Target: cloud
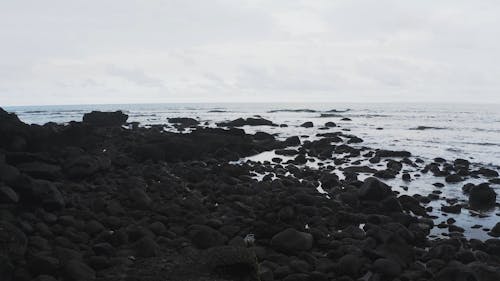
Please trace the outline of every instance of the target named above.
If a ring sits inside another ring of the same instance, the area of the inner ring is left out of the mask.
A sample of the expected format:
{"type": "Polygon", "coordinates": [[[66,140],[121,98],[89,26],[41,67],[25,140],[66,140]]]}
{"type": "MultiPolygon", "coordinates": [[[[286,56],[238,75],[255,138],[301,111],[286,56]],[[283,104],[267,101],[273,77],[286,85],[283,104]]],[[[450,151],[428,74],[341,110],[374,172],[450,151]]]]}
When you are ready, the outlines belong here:
{"type": "Polygon", "coordinates": [[[495,62],[500,61],[500,3],[492,0],[477,2],[458,0],[429,1],[365,0],[295,0],[137,1],[64,1],[60,0],[38,1],[21,0],[0,2],[0,85],[9,91],[0,93],[0,104],[144,102],[197,101],[281,101],[285,98],[297,101],[395,101],[419,101],[500,102],[500,65],[495,62]]]}

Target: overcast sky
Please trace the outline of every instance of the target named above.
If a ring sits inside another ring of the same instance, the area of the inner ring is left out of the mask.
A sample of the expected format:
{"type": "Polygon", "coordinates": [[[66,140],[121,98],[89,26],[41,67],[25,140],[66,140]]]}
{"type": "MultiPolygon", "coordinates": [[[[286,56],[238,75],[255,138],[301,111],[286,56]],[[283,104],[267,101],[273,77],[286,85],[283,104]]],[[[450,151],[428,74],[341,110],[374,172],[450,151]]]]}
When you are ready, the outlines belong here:
{"type": "Polygon", "coordinates": [[[500,0],[469,1],[449,0],[434,1],[368,0],[363,1],[319,0],[266,0],[183,0],[175,1],[135,0],[70,0],[1,0],[0,5],[0,105],[163,102],[233,102],[238,101],[325,102],[500,102],[500,0]]]}

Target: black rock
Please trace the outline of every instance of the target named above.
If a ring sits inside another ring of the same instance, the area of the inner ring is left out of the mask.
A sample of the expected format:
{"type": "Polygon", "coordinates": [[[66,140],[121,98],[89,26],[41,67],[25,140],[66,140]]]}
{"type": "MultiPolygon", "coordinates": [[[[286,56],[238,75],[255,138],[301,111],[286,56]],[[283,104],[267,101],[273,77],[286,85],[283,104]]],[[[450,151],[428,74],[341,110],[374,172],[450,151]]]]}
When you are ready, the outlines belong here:
{"type": "Polygon", "coordinates": [[[337,125],[333,122],[327,122],[323,125],[326,127],[336,127],[337,125]]]}
{"type": "Polygon", "coordinates": [[[199,124],[199,121],[193,118],[183,117],[177,117],[175,118],[168,118],[169,123],[172,123],[179,124],[184,127],[195,126],[199,124]]]}
{"type": "Polygon", "coordinates": [[[449,183],[455,183],[460,182],[464,180],[460,175],[456,174],[453,174],[449,175],[445,177],[445,181],[449,183]]]}
{"type": "Polygon", "coordinates": [[[494,237],[500,237],[500,222],[496,223],[494,227],[489,231],[491,232],[488,232],[488,234],[494,237]]]}
{"type": "Polygon", "coordinates": [[[376,156],[381,157],[410,157],[411,155],[411,153],[407,151],[399,151],[383,150],[380,150],[376,151],[376,156]]]}
{"type": "Polygon", "coordinates": [[[67,281],[92,281],[96,279],[96,275],[94,270],[86,264],[80,261],[76,260],[71,260],[67,262],[66,262],[63,268],[63,273],[67,281]]]}
{"type": "Polygon", "coordinates": [[[8,186],[4,185],[0,183],[0,203],[6,203],[10,204],[11,203],[16,203],[19,201],[19,197],[15,191],[11,188],[8,186]]]}
{"type": "Polygon", "coordinates": [[[136,242],[133,247],[135,252],[138,257],[153,257],[157,255],[159,250],[159,248],[158,244],[154,241],[152,237],[148,236],[145,236],[136,242]]]}
{"type": "Polygon", "coordinates": [[[204,225],[192,225],[189,229],[188,234],[194,245],[201,249],[206,249],[211,247],[224,245],[226,239],[221,233],[214,229],[208,226],[204,225]]]}
{"type": "Polygon", "coordinates": [[[500,174],[496,171],[491,169],[486,168],[482,167],[484,168],[480,168],[477,173],[482,175],[486,177],[498,177],[499,175],[500,174]]]}
{"type": "Polygon", "coordinates": [[[217,123],[217,126],[235,127],[239,127],[247,125],[250,126],[278,126],[271,121],[263,118],[246,118],[248,119],[239,118],[234,120],[229,122],[225,122],[217,123]]]}
{"type": "Polygon", "coordinates": [[[119,127],[125,124],[129,116],[125,114],[121,111],[109,112],[91,111],[93,112],[84,114],[83,119],[83,123],[93,126],[104,127],[119,127]]]}
{"type": "Polygon", "coordinates": [[[462,206],[458,204],[454,204],[456,205],[442,206],[441,209],[442,211],[448,213],[454,213],[459,214],[461,211],[462,206]]]}
{"type": "Polygon", "coordinates": [[[359,197],[363,200],[367,200],[378,201],[382,200],[387,197],[388,197],[392,194],[391,187],[373,177],[368,177],[363,183],[359,190],[359,197]]]}
{"type": "Polygon", "coordinates": [[[372,267],[374,271],[379,273],[384,276],[389,277],[394,277],[399,276],[402,272],[402,268],[400,264],[390,259],[382,258],[376,260],[375,261],[372,266],[372,267]]]}
{"type": "Polygon", "coordinates": [[[60,166],[56,165],[49,164],[41,162],[30,162],[28,163],[23,163],[18,165],[17,168],[22,172],[31,176],[35,178],[51,180],[58,178],[61,174],[61,170],[60,166]]]}
{"type": "Polygon", "coordinates": [[[271,245],[275,248],[282,251],[287,252],[291,252],[304,251],[308,250],[312,248],[314,239],[312,235],[308,233],[298,231],[292,228],[288,228],[278,233],[272,237],[271,241],[271,245]]]}
{"type": "Polygon", "coordinates": [[[300,138],[297,136],[291,136],[293,137],[289,137],[283,142],[288,146],[295,146],[300,145],[301,141],[300,143],[300,138]]]}
{"type": "Polygon", "coordinates": [[[309,122],[305,122],[299,126],[302,126],[300,127],[310,128],[314,126],[313,122],[307,121],[309,122]]]}
{"type": "Polygon", "coordinates": [[[484,183],[478,185],[471,188],[469,196],[469,202],[472,208],[477,209],[486,209],[490,208],[494,206],[496,201],[496,193],[488,184],[484,183]]]}
{"type": "Polygon", "coordinates": [[[99,171],[108,169],[112,163],[108,158],[88,155],[84,155],[70,160],[65,166],[65,171],[69,178],[82,178],[87,177],[93,175],[99,171]]]}

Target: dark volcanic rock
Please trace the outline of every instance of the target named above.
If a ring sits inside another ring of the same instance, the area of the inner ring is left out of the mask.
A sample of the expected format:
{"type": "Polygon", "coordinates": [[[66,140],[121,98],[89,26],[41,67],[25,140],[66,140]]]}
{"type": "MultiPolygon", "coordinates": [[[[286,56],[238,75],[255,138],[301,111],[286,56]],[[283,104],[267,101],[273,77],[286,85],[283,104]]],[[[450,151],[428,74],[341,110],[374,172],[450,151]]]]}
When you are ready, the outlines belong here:
{"type": "Polygon", "coordinates": [[[312,248],[314,239],[312,235],[308,233],[298,231],[292,228],[287,229],[278,233],[272,237],[271,244],[276,249],[286,252],[306,251],[312,248]]]}
{"type": "Polygon", "coordinates": [[[194,225],[189,228],[188,234],[194,245],[201,249],[206,249],[211,247],[224,245],[225,241],[225,237],[218,231],[208,226],[204,225],[194,225]]]}
{"type": "Polygon", "coordinates": [[[370,177],[365,180],[363,184],[359,190],[359,197],[364,200],[368,200],[377,201],[384,199],[392,194],[391,187],[373,177],[370,177]]]}
{"type": "Polygon", "coordinates": [[[500,222],[496,223],[495,225],[488,234],[494,237],[500,237],[500,222]]]}
{"type": "Polygon", "coordinates": [[[250,118],[242,119],[244,118],[239,118],[232,121],[226,122],[217,123],[217,126],[238,127],[245,126],[245,125],[252,126],[278,126],[271,121],[263,118],[250,118]]]}
{"type": "Polygon", "coordinates": [[[93,126],[104,127],[118,127],[124,125],[128,119],[128,115],[125,114],[121,111],[109,112],[91,111],[93,112],[84,114],[83,119],[83,123],[93,126]]]}
{"type": "Polygon", "coordinates": [[[376,151],[376,156],[381,157],[410,157],[411,155],[411,153],[407,151],[399,151],[383,150],[380,150],[376,151]]]}
{"type": "Polygon", "coordinates": [[[17,194],[13,189],[8,186],[4,185],[0,183],[0,203],[5,203],[9,204],[12,203],[16,203],[19,201],[19,197],[17,194]]]}
{"type": "Polygon", "coordinates": [[[86,264],[80,261],[76,260],[71,260],[66,262],[63,268],[63,272],[65,277],[66,277],[66,280],[83,281],[91,281],[96,279],[95,272],[93,269],[86,264]]]}
{"type": "Polygon", "coordinates": [[[493,207],[496,201],[496,193],[488,184],[484,183],[478,185],[471,188],[469,196],[469,202],[472,208],[477,209],[487,209],[493,207]]]}
{"type": "Polygon", "coordinates": [[[327,122],[323,125],[326,127],[336,127],[337,125],[333,122],[327,122]]]}
{"type": "Polygon", "coordinates": [[[453,174],[449,175],[445,177],[445,181],[449,183],[455,183],[460,182],[464,180],[460,175],[456,174],[453,174]]]}
{"type": "Polygon", "coordinates": [[[188,127],[191,126],[195,126],[199,124],[199,121],[193,118],[185,117],[177,117],[175,118],[168,118],[169,123],[172,123],[179,124],[182,126],[188,127]]]}
{"type": "Polygon", "coordinates": [[[314,126],[314,124],[312,122],[308,121],[309,122],[305,122],[299,126],[302,126],[300,127],[310,128],[314,126]]]}

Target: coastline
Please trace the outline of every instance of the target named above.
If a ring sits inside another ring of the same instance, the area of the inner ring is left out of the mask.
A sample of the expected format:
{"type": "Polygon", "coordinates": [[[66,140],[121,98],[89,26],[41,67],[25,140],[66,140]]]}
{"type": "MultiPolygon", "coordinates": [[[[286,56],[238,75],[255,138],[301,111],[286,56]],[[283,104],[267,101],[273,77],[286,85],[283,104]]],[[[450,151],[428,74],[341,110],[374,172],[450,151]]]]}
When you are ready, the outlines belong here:
{"type": "MultiPolygon", "coordinates": [[[[174,120],[178,130],[194,127],[187,133],[165,132],[161,124],[145,128],[132,124],[125,126],[128,117],[120,112],[85,114],[83,122],[71,122],[67,125],[47,124],[42,126],[24,124],[15,115],[0,111],[1,149],[2,217],[0,237],[12,237],[3,241],[2,257],[7,278],[14,280],[28,280],[44,275],[70,280],[280,280],[355,280],[363,277],[384,280],[392,278],[450,280],[467,273],[483,281],[486,275],[500,278],[500,241],[492,236],[500,235],[500,226],[489,225],[482,228],[494,228],[491,238],[483,241],[463,238],[464,229],[451,220],[440,226],[449,230],[448,237],[428,238],[437,223],[430,214],[431,202],[441,200],[439,192],[409,196],[395,192],[397,188],[382,181],[390,177],[410,181],[416,176],[404,171],[408,166],[451,183],[471,178],[481,179],[482,183],[498,184],[498,172],[488,168],[476,168],[466,160],[447,161],[437,158],[428,163],[421,159],[410,160],[410,152],[377,149],[355,145],[364,141],[334,124],[321,131],[315,140],[303,141],[296,135],[280,141],[267,132],[248,133],[236,127],[255,124],[255,120],[242,119],[236,123],[222,124],[223,128],[205,128],[195,119],[174,120]],[[288,162],[281,160],[230,163],[268,151],[290,156],[288,162]],[[303,164],[333,157],[333,163],[314,170],[303,164]],[[373,170],[367,163],[383,165],[381,170],[373,170]],[[369,173],[370,177],[359,177],[361,173],[369,173]]],[[[468,185],[468,192],[490,193],[479,199],[481,207],[497,208],[496,197],[491,203],[491,187],[479,184],[468,185]]],[[[445,211],[452,213],[471,206],[446,197],[445,211]]]]}

